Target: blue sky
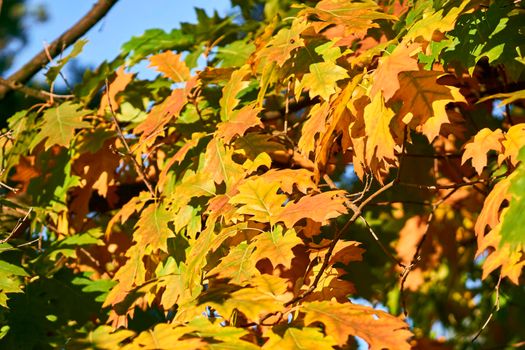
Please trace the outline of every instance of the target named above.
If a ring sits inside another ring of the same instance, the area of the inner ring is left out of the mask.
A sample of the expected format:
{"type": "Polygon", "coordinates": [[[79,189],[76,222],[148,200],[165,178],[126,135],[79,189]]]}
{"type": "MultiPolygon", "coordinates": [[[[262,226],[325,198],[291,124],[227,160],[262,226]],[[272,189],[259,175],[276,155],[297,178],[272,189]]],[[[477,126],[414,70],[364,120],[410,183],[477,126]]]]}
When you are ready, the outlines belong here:
{"type": "MultiPolygon", "coordinates": [[[[180,22],[192,22],[196,20],[193,8],[197,7],[205,9],[210,15],[214,9],[223,15],[230,12],[230,0],[120,0],[103,20],[90,30],[85,36],[89,41],[77,60],[82,65],[87,65],[94,67],[106,59],[113,59],[118,53],[122,44],[134,36],[142,34],[146,29],[157,28],[168,30],[178,27],[180,22]]],[[[30,21],[26,22],[29,42],[19,53],[13,66],[7,73],[8,74],[19,68],[43,48],[44,44],[52,41],[90,10],[96,0],[27,0],[28,7],[33,8],[39,5],[44,5],[50,19],[43,23],[37,23],[30,21]]]]}

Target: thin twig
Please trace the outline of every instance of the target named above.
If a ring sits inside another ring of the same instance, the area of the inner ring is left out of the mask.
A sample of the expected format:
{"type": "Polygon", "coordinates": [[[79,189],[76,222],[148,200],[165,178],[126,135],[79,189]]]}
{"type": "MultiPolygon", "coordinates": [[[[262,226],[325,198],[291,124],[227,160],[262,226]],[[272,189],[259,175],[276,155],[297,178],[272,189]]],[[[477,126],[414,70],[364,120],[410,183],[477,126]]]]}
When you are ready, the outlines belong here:
{"type": "MultiPolygon", "coordinates": [[[[101,20],[116,3],[119,0],[99,0],[92,8],[89,12],[84,15],[81,19],[56,39],[48,46],[47,51],[51,57],[55,57],[66,49],[75,42],[101,20]]],[[[17,71],[6,80],[22,84],[24,84],[30,80],[34,75],[47,65],[49,61],[45,50],[42,50],[17,71]]],[[[5,85],[0,85],[0,99],[2,99],[9,90],[13,89],[5,85]]]]}
{"type": "Polygon", "coordinates": [[[15,226],[11,231],[9,235],[4,239],[0,240],[0,244],[6,243],[17,231],[27,219],[33,210],[31,206],[23,218],[20,218],[15,226]]]}
{"type": "Polygon", "coordinates": [[[499,290],[502,278],[502,275],[500,274],[498,281],[495,287],[496,298],[495,303],[488,317],[481,328],[477,333],[472,339],[471,341],[473,344],[487,326],[489,324],[495,313],[495,312],[499,311],[500,307],[500,299],[499,290]]]}
{"type": "Polygon", "coordinates": [[[106,92],[108,103],[113,121],[116,127],[117,133],[123,144],[126,150],[127,155],[132,161],[137,172],[141,177],[149,192],[155,197],[155,192],[147,176],[142,167],[135,158],[123,134],[122,130],[119,125],[111,101],[109,94],[109,86],[107,77],[105,81],[106,88],[106,92]]]}
{"type": "Polygon", "coordinates": [[[402,268],[405,268],[405,265],[390,252],[383,244],[379,238],[365,218],[361,215],[359,217],[363,222],[367,228],[374,239],[389,258],[399,266],[402,268]]]}

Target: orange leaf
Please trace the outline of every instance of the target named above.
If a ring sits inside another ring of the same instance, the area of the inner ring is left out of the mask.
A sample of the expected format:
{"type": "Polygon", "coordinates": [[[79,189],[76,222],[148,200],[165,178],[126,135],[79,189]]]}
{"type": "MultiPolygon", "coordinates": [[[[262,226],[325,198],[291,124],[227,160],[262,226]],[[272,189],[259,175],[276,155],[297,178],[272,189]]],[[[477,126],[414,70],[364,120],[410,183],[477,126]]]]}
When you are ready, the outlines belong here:
{"type": "Polygon", "coordinates": [[[444,73],[435,71],[408,71],[399,73],[399,83],[403,88],[398,90],[392,98],[403,101],[403,105],[398,114],[403,119],[404,123],[409,125],[414,128],[419,127],[431,142],[438,135],[441,125],[449,121],[444,106],[450,102],[461,102],[465,101],[463,97],[459,92],[459,89],[438,84],[436,80],[444,73]]]}
{"type": "Polygon", "coordinates": [[[309,117],[303,125],[302,130],[301,137],[298,143],[298,147],[303,155],[308,156],[315,148],[315,141],[316,135],[325,131],[326,127],[326,120],[328,116],[330,109],[329,103],[325,101],[321,104],[315,104],[309,112],[309,117]]]}
{"type": "Polygon", "coordinates": [[[167,51],[150,57],[150,67],[156,67],[157,71],[161,72],[167,77],[171,79],[175,82],[183,82],[189,80],[190,76],[190,71],[185,62],[181,60],[181,54],[176,54],[171,51],[167,51]]]}
{"type": "Polygon", "coordinates": [[[141,137],[142,140],[148,139],[151,136],[163,132],[164,127],[173,117],[178,116],[187,101],[185,94],[184,89],[175,89],[162,103],[153,107],[144,121],[137,126],[134,130],[135,135],[136,134],[144,133],[141,137]]]}
{"type": "Polygon", "coordinates": [[[467,160],[472,159],[472,165],[475,169],[477,173],[481,175],[482,170],[487,164],[487,153],[492,150],[493,150],[499,153],[503,152],[502,140],[505,138],[500,128],[493,131],[487,128],[484,128],[477,133],[470,142],[465,145],[465,150],[461,160],[463,165],[467,160]]]}
{"type": "Polygon", "coordinates": [[[400,87],[398,76],[399,73],[405,71],[417,71],[418,69],[417,59],[411,57],[420,51],[421,51],[421,45],[417,43],[413,43],[409,45],[401,42],[390,55],[383,56],[379,61],[378,67],[374,73],[374,82],[370,91],[370,96],[373,98],[381,89],[386,103],[400,87]]]}
{"type": "Polygon", "coordinates": [[[365,159],[369,166],[373,164],[373,159],[375,158],[381,162],[385,159],[394,160],[396,156],[394,152],[396,145],[390,129],[390,123],[395,114],[390,108],[386,107],[381,93],[378,93],[373,99],[371,103],[367,105],[364,109],[365,133],[367,137],[366,140],[365,159]]]}
{"type": "Polygon", "coordinates": [[[358,336],[368,343],[370,350],[381,350],[385,349],[400,350],[409,350],[411,347],[408,340],[412,335],[408,329],[408,325],[400,319],[383,311],[373,309],[365,306],[348,303],[339,303],[332,301],[323,301],[319,302],[311,302],[303,304],[301,310],[306,313],[304,323],[308,325],[314,322],[321,322],[325,325],[326,333],[334,337],[337,342],[340,346],[344,346],[347,342],[348,336],[358,336]]]}
{"type": "Polygon", "coordinates": [[[251,279],[252,277],[260,274],[255,265],[257,260],[253,256],[255,246],[249,245],[245,241],[230,249],[229,254],[222,258],[220,263],[207,274],[210,275],[218,274],[219,278],[229,278],[233,284],[241,284],[251,279]]]}
{"type": "Polygon", "coordinates": [[[124,66],[122,66],[117,70],[115,79],[110,83],[108,89],[101,98],[100,102],[100,106],[98,112],[99,115],[103,115],[110,102],[114,112],[118,109],[119,105],[116,99],[117,94],[125,90],[126,86],[133,80],[134,74],[130,73],[125,73],[124,66]],[[109,103],[108,100],[108,94],[109,96],[109,103]]]}
{"type": "Polygon", "coordinates": [[[283,221],[287,227],[293,227],[296,222],[304,218],[308,218],[318,222],[324,223],[328,220],[339,216],[346,213],[347,209],[344,204],[345,200],[344,195],[345,191],[330,191],[315,195],[304,196],[296,203],[291,202],[287,204],[278,217],[276,221],[283,221]]]}
{"type": "Polygon", "coordinates": [[[224,140],[224,141],[228,145],[235,136],[243,136],[246,131],[251,127],[256,126],[263,126],[258,116],[260,109],[249,105],[244,107],[237,111],[232,112],[228,121],[219,123],[217,127],[216,135],[224,140]]]}

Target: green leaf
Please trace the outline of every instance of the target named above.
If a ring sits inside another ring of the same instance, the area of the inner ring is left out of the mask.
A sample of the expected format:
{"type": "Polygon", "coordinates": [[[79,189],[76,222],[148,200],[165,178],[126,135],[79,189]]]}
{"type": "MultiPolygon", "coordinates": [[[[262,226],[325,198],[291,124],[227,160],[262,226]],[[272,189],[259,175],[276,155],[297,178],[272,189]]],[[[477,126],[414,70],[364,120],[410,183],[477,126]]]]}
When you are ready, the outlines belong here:
{"type": "Polygon", "coordinates": [[[66,102],[56,107],[47,109],[44,113],[42,127],[40,131],[32,141],[30,147],[31,150],[42,141],[45,140],[45,149],[48,149],[55,144],[68,147],[74,135],[76,129],[86,128],[91,125],[81,119],[92,112],[88,110],[84,110],[82,106],[73,102],[66,102]]]}
{"type": "Polygon", "coordinates": [[[175,29],[168,33],[160,29],[148,29],[140,36],[134,37],[122,46],[122,54],[128,56],[129,54],[129,60],[128,64],[133,65],[149,55],[155,53],[167,50],[182,51],[187,49],[194,43],[194,39],[193,35],[185,33],[178,29],[175,29]]]}
{"type": "Polygon", "coordinates": [[[87,42],[87,39],[78,39],[73,46],[72,50],[69,55],[65,57],[58,60],[58,64],[49,68],[45,75],[49,84],[52,84],[62,69],[71,59],[76,57],[82,52],[83,48],[87,42]]]}
{"type": "Polygon", "coordinates": [[[310,99],[320,95],[325,100],[329,100],[330,96],[339,90],[336,83],[338,81],[349,77],[345,69],[337,65],[333,62],[329,61],[330,62],[323,62],[311,64],[309,69],[310,73],[306,73],[301,81],[301,86],[309,88],[309,93],[310,99]]]}
{"type": "Polygon", "coordinates": [[[231,67],[240,67],[244,65],[248,59],[255,49],[255,45],[244,40],[240,40],[232,43],[223,47],[219,47],[218,51],[216,56],[219,61],[220,66],[224,68],[231,67]]]}
{"type": "Polygon", "coordinates": [[[523,227],[525,227],[525,148],[522,148],[519,153],[518,160],[521,162],[512,177],[511,184],[509,190],[511,197],[509,206],[502,218],[501,235],[500,248],[505,244],[509,244],[511,250],[521,249],[525,249],[525,236],[523,233],[523,227]]]}

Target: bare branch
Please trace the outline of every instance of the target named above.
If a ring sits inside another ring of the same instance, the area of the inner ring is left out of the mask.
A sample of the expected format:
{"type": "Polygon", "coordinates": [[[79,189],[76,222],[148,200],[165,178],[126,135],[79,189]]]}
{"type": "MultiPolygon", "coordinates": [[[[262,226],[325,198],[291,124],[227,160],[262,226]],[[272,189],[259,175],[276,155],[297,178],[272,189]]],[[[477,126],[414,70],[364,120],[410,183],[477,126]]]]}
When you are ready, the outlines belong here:
{"type": "MultiPolygon", "coordinates": [[[[19,84],[24,84],[30,80],[36,73],[49,63],[49,59],[47,53],[53,58],[57,56],[82,36],[104,17],[112,7],[116,4],[118,0],[98,0],[97,2],[88,13],[56,39],[45,49],[41,51],[22,67],[5,80],[19,84]]],[[[14,89],[8,85],[0,84],[0,100],[4,97],[6,93],[14,89]]],[[[21,88],[17,89],[23,92],[21,88]]]]}

